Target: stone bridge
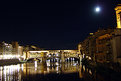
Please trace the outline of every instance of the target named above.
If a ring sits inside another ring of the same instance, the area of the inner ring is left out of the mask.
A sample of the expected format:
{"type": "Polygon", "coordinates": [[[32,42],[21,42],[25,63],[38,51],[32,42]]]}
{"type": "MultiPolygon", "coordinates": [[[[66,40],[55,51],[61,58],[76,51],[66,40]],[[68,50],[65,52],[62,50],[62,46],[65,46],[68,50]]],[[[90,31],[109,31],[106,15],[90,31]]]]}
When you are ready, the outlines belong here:
{"type": "Polygon", "coordinates": [[[51,61],[59,61],[63,62],[71,60],[79,59],[79,57],[78,50],[42,50],[40,51],[28,51],[26,55],[26,59],[36,58],[41,60],[42,61],[50,60],[51,61]]]}

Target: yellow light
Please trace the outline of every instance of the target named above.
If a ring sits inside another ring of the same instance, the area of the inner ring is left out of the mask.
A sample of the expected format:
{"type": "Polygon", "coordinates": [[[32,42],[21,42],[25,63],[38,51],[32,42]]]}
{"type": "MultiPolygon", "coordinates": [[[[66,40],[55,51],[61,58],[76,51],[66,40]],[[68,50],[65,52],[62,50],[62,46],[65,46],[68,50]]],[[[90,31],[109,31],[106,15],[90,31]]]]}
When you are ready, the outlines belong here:
{"type": "Polygon", "coordinates": [[[46,52],[50,52],[48,51],[28,51],[34,53],[39,52],[37,53],[46,52]]]}
{"type": "Polygon", "coordinates": [[[3,55],[3,59],[8,59],[19,58],[21,56],[19,55],[15,55],[9,54],[11,55],[3,55]]]}
{"type": "Polygon", "coordinates": [[[95,33],[90,33],[90,35],[93,35],[95,33]]]}
{"type": "Polygon", "coordinates": [[[116,14],[117,24],[117,28],[121,29],[121,13],[120,15],[121,11],[121,4],[120,4],[115,8],[116,14]]]}

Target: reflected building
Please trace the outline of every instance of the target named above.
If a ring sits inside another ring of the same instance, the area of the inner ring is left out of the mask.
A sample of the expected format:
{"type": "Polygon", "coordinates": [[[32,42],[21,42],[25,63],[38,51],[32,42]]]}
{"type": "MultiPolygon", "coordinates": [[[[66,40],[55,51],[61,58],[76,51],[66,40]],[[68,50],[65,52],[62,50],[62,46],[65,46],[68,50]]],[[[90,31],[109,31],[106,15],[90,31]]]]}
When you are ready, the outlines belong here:
{"type": "MultiPolygon", "coordinates": [[[[28,63],[13,65],[5,66],[1,66],[0,69],[0,80],[3,81],[27,81],[25,80],[29,81],[32,80],[27,78],[31,78],[31,76],[35,78],[32,79],[35,79],[37,78],[35,77],[39,75],[39,79],[42,78],[46,77],[45,76],[45,75],[52,74],[61,74],[59,73],[63,74],[74,73],[78,73],[79,69],[79,66],[77,62],[76,61],[63,63],[59,63],[59,65],[53,64],[52,62],[49,64],[54,66],[46,66],[48,65],[40,62],[35,61],[34,63],[28,63]]],[[[34,80],[36,81],[38,80],[34,80]]]]}
{"type": "Polygon", "coordinates": [[[80,71],[79,70],[79,66],[78,62],[74,61],[72,62],[67,62],[63,64],[62,63],[56,64],[57,63],[48,62],[50,66],[47,65],[47,63],[45,64],[39,62],[35,63],[37,62],[33,63],[29,63],[23,64],[22,68],[23,66],[23,70],[22,70],[24,74],[24,75],[35,74],[42,74],[57,73],[72,73],[80,71]]]}
{"type": "Polygon", "coordinates": [[[0,66],[0,81],[21,81],[21,77],[20,68],[20,64],[16,65],[4,66],[0,66]]]}

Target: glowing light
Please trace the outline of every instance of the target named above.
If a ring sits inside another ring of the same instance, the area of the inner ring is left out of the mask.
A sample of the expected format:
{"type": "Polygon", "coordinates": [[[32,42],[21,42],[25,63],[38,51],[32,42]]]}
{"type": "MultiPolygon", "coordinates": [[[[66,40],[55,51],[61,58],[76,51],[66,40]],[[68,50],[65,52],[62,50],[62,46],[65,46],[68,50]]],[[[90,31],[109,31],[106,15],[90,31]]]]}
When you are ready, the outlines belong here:
{"type": "Polygon", "coordinates": [[[59,64],[57,61],[56,63],[57,67],[59,64]]]}
{"type": "Polygon", "coordinates": [[[96,7],[95,10],[96,12],[100,12],[100,7],[96,7]]]}
{"type": "Polygon", "coordinates": [[[34,53],[38,53],[45,52],[49,53],[49,51],[30,51],[28,52],[34,53]]]}
{"type": "Polygon", "coordinates": [[[35,69],[37,66],[37,61],[35,61],[35,69]]]}
{"type": "Polygon", "coordinates": [[[8,54],[10,55],[6,55],[0,56],[0,59],[8,59],[19,58],[20,56],[21,55],[16,55],[8,54]]]}
{"type": "Polygon", "coordinates": [[[117,24],[117,28],[120,29],[121,29],[121,14],[120,16],[121,10],[121,5],[119,5],[115,8],[116,14],[117,24]]]}
{"type": "Polygon", "coordinates": [[[23,64],[22,63],[21,69],[22,67],[22,72],[24,68],[23,64]]]}
{"type": "Polygon", "coordinates": [[[49,65],[50,67],[50,61],[49,61],[46,63],[48,67],[49,65]]]}

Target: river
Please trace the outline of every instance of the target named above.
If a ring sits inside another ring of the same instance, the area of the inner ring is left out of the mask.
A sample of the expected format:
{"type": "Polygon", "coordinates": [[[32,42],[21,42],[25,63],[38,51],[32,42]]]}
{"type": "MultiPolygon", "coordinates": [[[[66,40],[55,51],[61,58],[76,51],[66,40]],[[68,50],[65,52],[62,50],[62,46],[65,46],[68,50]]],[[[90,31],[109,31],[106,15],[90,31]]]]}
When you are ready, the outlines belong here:
{"type": "Polygon", "coordinates": [[[62,63],[54,62],[55,63],[48,62],[42,63],[37,61],[34,62],[21,64],[13,65],[4,66],[0,66],[0,81],[95,81],[93,80],[98,81],[108,81],[106,80],[102,77],[99,76],[99,79],[92,79],[96,77],[94,76],[92,76],[92,74],[90,70],[88,72],[84,70],[86,69],[84,67],[83,69],[81,65],[78,61],[74,61],[62,63]]]}

